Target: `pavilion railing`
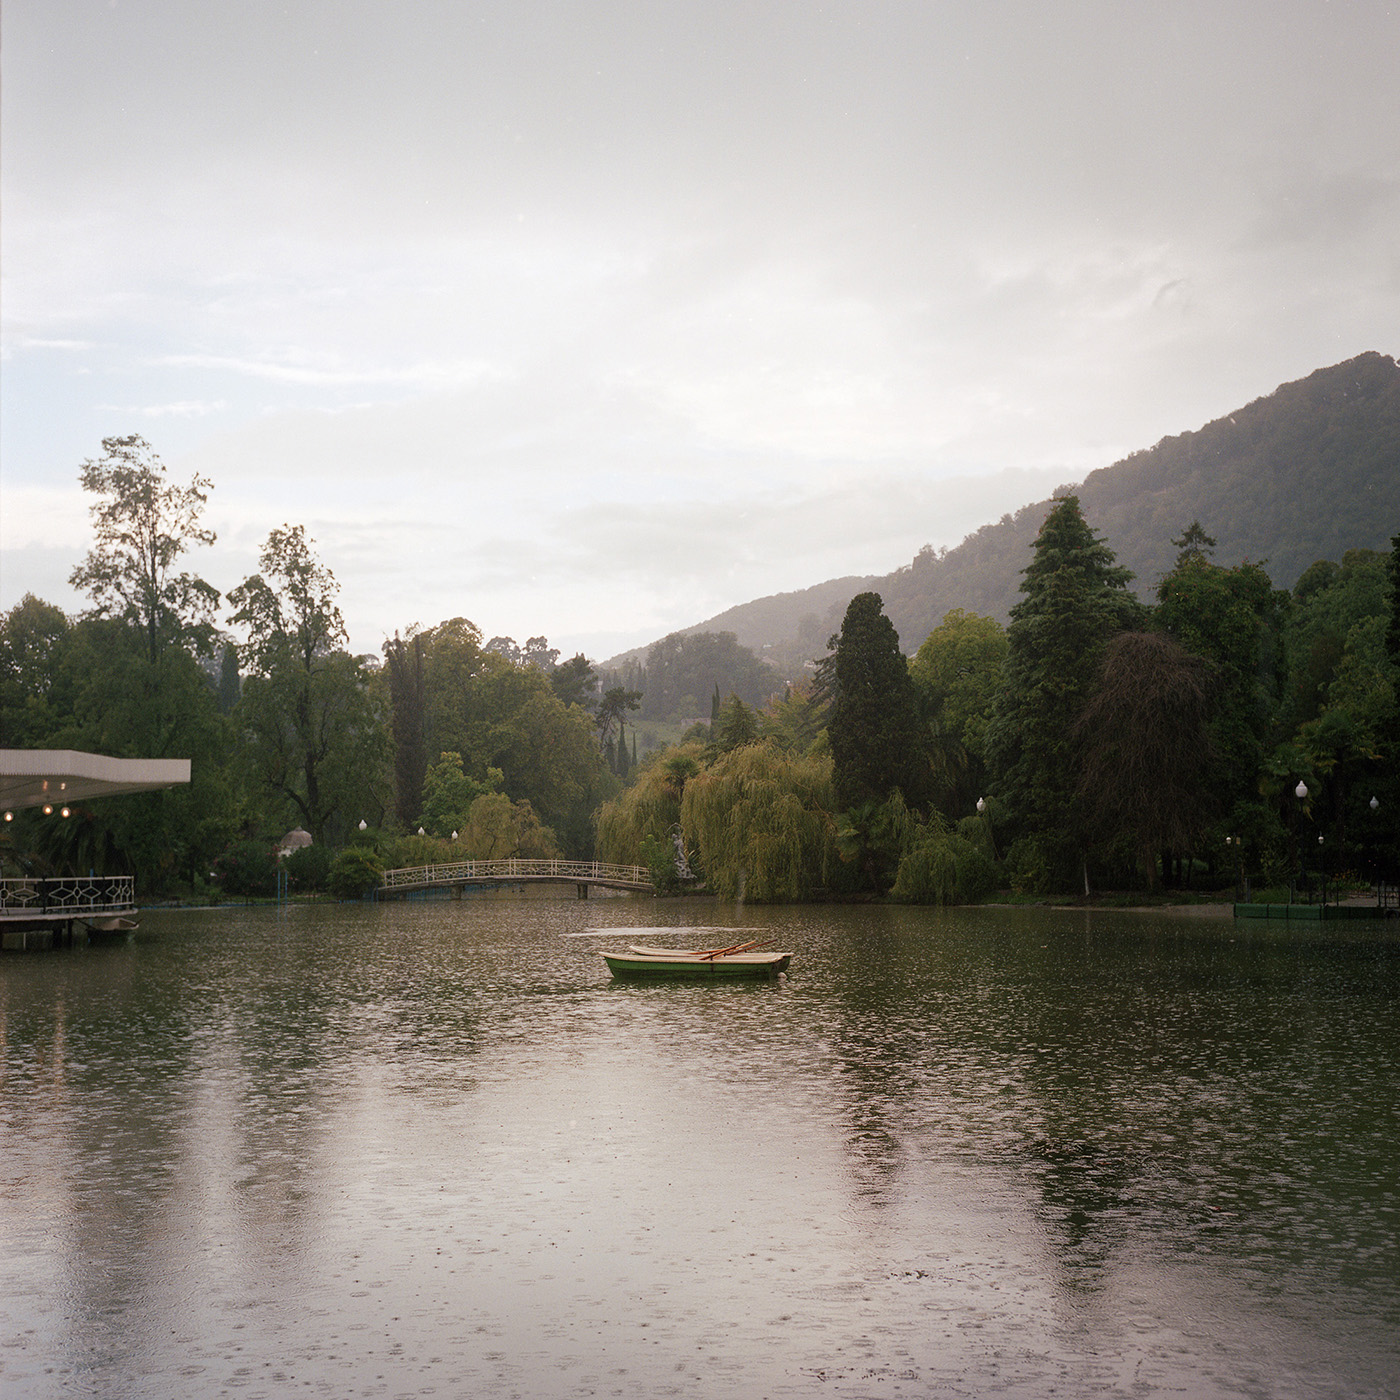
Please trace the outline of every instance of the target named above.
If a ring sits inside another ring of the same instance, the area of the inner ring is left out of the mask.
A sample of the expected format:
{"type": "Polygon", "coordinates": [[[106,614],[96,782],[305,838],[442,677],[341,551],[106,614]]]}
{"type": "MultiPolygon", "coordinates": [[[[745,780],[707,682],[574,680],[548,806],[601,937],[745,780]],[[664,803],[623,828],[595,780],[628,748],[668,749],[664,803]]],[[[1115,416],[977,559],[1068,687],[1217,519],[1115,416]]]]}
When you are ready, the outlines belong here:
{"type": "Polygon", "coordinates": [[[14,877],[0,879],[0,917],[79,917],[89,914],[107,914],[131,911],[134,907],[134,878],[130,876],[90,877],[42,878],[14,877]]]}
{"type": "Polygon", "coordinates": [[[472,860],[395,869],[384,872],[382,888],[386,890],[411,886],[436,885],[478,881],[524,879],[549,879],[620,884],[651,888],[651,876],[646,867],[582,861],[513,858],[493,861],[472,860]]]}

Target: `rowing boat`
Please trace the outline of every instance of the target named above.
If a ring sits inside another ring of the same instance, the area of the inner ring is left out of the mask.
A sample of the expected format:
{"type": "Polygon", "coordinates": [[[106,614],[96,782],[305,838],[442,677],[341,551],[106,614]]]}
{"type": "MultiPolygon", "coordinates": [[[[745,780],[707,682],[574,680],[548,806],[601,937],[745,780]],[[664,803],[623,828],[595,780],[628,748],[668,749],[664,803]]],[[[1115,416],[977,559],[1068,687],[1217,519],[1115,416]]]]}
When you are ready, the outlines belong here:
{"type": "Polygon", "coordinates": [[[624,953],[602,952],[602,956],[614,976],[647,975],[689,977],[755,977],[782,973],[787,970],[791,957],[790,953],[749,950],[735,952],[654,948],[634,945],[624,953]]]}

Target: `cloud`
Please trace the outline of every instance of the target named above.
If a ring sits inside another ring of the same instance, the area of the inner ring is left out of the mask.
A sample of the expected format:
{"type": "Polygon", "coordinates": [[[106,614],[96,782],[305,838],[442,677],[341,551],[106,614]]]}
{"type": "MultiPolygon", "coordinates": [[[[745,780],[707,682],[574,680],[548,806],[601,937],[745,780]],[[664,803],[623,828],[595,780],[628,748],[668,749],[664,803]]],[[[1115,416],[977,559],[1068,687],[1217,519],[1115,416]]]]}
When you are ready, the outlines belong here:
{"type": "Polygon", "coordinates": [[[210,402],[189,400],[170,403],[140,406],[123,406],[104,404],[96,405],[99,411],[116,413],[121,415],[149,418],[177,417],[182,418],[202,417],[226,411],[228,407],[227,399],[210,402]]]}
{"type": "Polygon", "coordinates": [[[448,386],[476,383],[494,376],[492,367],[479,361],[427,362],[399,366],[353,367],[332,367],[212,355],[174,354],[154,358],[150,364],[171,368],[224,371],[239,375],[291,384],[324,387],[361,387],[378,385],[408,388],[421,393],[434,392],[448,386]]]}

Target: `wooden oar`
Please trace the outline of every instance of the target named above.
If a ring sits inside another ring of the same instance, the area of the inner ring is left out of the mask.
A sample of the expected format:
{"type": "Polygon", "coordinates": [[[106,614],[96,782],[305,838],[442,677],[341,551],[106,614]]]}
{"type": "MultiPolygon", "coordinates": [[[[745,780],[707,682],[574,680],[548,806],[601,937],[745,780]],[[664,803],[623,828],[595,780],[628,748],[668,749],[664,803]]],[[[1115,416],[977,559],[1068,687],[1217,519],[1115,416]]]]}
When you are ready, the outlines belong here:
{"type": "Polygon", "coordinates": [[[750,942],[705,950],[695,950],[695,956],[708,957],[719,956],[741,951],[745,951],[753,947],[756,940],[750,942]]]}
{"type": "Polygon", "coordinates": [[[699,955],[708,960],[752,950],[761,946],[765,946],[765,941],[754,940],[749,942],[722,948],[702,951],[699,955]]]}

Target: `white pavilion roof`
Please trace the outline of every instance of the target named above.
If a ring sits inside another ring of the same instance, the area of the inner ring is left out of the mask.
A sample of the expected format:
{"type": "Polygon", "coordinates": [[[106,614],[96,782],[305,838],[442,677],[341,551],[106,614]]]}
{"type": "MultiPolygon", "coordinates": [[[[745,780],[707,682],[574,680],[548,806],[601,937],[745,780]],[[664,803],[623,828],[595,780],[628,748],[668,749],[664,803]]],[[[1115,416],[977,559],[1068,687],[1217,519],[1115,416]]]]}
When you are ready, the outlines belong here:
{"type": "Polygon", "coordinates": [[[189,782],[191,765],[189,759],[121,759],[71,750],[26,750],[0,749],[0,806],[9,809],[39,806],[51,801],[55,806],[81,800],[163,788],[189,782]]]}

